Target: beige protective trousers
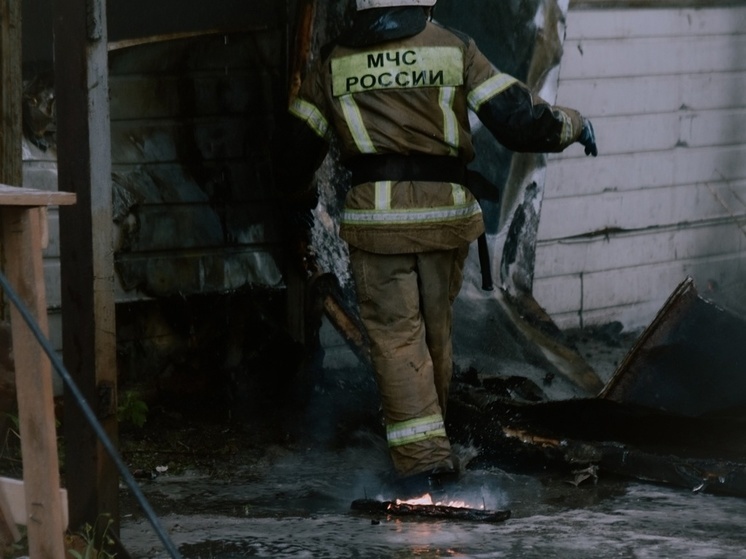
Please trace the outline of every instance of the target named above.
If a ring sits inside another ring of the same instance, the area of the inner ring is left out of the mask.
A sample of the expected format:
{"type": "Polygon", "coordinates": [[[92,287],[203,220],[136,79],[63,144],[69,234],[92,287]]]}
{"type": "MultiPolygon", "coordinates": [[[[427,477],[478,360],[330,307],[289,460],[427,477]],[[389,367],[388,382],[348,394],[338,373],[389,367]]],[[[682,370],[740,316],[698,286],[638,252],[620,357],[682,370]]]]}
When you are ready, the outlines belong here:
{"type": "Polygon", "coordinates": [[[453,466],[450,444],[445,431],[444,420],[452,373],[452,304],[462,285],[464,261],[468,252],[468,244],[456,249],[407,254],[377,254],[350,247],[350,259],[362,319],[371,340],[371,354],[385,417],[389,447],[395,469],[400,475],[405,476],[453,466]]]}

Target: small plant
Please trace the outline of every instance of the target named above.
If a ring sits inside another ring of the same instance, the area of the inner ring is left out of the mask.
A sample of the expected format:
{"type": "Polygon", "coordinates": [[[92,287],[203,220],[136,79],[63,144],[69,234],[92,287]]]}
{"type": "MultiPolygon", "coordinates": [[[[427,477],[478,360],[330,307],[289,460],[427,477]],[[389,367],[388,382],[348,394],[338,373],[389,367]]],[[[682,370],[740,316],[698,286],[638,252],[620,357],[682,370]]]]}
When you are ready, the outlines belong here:
{"type": "Polygon", "coordinates": [[[115,545],[115,540],[111,537],[110,532],[113,520],[109,514],[99,516],[94,526],[86,524],[81,531],[74,535],[67,538],[68,547],[67,552],[75,559],[114,559],[117,554],[107,551],[107,547],[115,545]],[[99,523],[104,519],[106,523],[102,528],[99,523]]]}
{"type": "Polygon", "coordinates": [[[138,392],[131,390],[125,392],[117,411],[117,418],[120,423],[129,423],[138,428],[143,426],[147,422],[148,407],[138,392]]]}

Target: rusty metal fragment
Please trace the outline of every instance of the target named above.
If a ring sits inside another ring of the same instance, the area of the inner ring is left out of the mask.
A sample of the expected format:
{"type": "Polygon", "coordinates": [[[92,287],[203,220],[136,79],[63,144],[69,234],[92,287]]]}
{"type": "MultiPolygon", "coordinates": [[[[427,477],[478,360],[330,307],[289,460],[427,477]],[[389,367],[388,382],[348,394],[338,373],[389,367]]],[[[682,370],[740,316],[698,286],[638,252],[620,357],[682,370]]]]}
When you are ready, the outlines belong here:
{"type": "Polygon", "coordinates": [[[698,416],[740,408],[746,409],[746,375],[743,370],[746,359],[746,322],[740,318],[700,297],[692,279],[687,277],[675,290],[653,321],[642,334],[599,396],[619,403],[634,404],[677,413],[688,416],[698,416]]]}

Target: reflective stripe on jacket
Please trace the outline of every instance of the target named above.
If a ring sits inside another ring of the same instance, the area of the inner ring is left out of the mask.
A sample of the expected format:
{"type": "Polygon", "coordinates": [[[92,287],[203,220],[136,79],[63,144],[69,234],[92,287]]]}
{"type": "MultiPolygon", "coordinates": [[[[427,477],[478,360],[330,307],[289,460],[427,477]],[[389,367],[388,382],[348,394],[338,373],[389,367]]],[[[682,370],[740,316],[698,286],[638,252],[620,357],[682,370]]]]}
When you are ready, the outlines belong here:
{"type": "MultiPolygon", "coordinates": [[[[475,157],[467,110],[474,111],[498,140],[510,149],[522,151],[560,151],[576,140],[582,128],[582,119],[575,111],[554,107],[532,96],[527,87],[509,75],[499,72],[479,51],[473,41],[429,21],[423,31],[413,36],[364,47],[335,46],[303,83],[298,98],[292,103],[291,113],[305,123],[318,137],[329,141],[333,129],[338,137],[342,163],[356,157],[392,154],[419,154],[455,158],[466,165],[475,157]]],[[[396,253],[453,248],[477,238],[484,230],[480,206],[464,184],[413,179],[409,180],[383,180],[352,185],[346,200],[339,233],[349,244],[371,252],[396,253]]]]}

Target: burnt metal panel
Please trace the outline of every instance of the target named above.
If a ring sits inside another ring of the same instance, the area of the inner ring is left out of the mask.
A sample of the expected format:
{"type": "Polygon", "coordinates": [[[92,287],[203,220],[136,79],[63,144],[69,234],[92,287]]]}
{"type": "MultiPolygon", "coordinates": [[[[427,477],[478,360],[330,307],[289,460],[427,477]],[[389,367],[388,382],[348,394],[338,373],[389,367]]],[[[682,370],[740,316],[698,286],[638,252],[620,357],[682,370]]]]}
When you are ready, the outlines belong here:
{"type": "Polygon", "coordinates": [[[697,416],[746,406],[746,322],[737,316],[700,297],[692,279],[687,277],[674,291],[653,321],[645,330],[625,358],[599,397],[622,403],[639,405],[689,416],[697,416]]]}

